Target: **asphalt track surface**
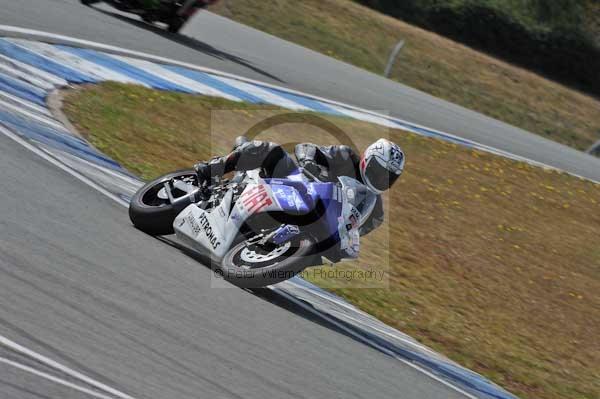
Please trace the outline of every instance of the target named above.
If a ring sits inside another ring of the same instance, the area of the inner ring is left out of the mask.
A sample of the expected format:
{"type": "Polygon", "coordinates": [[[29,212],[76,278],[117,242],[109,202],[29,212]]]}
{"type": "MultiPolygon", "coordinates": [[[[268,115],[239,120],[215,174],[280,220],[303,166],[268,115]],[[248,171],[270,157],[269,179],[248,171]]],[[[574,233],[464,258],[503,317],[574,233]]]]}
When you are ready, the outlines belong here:
{"type": "Polygon", "coordinates": [[[94,8],[82,6],[78,0],[0,0],[0,23],[61,34],[118,46],[195,64],[275,84],[392,115],[412,122],[460,136],[586,177],[600,181],[600,160],[591,156],[449,103],[367,72],[218,16],[205,12],[199,13],[184,29],[181,36],[170,34],[159,28],[142,23],[133,16],[118,13],[103,4],[94,8]]]}

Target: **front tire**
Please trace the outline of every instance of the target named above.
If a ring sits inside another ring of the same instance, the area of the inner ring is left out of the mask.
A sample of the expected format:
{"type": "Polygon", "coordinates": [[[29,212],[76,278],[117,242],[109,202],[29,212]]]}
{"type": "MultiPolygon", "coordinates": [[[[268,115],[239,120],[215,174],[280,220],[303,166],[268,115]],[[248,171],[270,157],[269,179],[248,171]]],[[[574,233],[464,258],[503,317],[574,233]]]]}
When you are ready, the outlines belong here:
{"type": "Polygon", "coordinates": [[[167,235],[174,234],[173,223],[177,215],[187,206],[193,202],[192,195],[184,195],[176,200],[176,205],[172,205],[168,200],[161,199],[158,194],[164,183],[172,179],[196,179],[196,173],[192,170],[182,170],[162,176],[146,184],[137,191],[131,199],[129,209],[129,213],[130,219],[136,228],[150,235],[167,235]]]}
{"type": "Polygon", "coordinates": [[[314,241],[307,237],[299,236],[269,251],[259,252],[256,248],[252,248],[246,241],[240,243],[230,249],[221,261],[220,269],[216,272],[232,284],[244,288],[257,288],[275,284],[296,276],[308,266],[314,249],[314,241]]]}

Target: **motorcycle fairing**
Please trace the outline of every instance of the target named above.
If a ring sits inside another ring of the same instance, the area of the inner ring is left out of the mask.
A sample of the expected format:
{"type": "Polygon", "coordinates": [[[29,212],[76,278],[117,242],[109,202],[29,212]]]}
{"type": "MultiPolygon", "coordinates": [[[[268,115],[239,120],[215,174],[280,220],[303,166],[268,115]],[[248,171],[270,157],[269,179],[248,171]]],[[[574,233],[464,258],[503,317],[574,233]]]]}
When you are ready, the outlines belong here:
{"type": "Polygon", "coordinates": [[[338,226],[337,226],[340,239],[340,249],[345,258],[355,259],[359,256],[360,242],[360,236],[359,231],[361,215],[359,211],[350,202],[344,202],[343,205],[342,214],[338,219],[338,226]]]}
{"type": "MultiPolygon", "coordinates": [[[[320,241],[327,244],[326,250],[339,246],[344,257],[354,258],[358,256],[359,243],[358,228],[360,224],[360,213],[345,197],[344,191],[335,183],[321,183],[302,181],[295,176],[288,179],[261,179],[257,174],[249,176],[248,183],[232,207],[233,191],[228,191],[218,206],[208,211],[204,210],[193,204],[185,208],[176,218],[173,225],[177,236],[188,242],[195,247],[199,245],[212,253],[215,258],[220,259],[227,253],[240,231],[243,224],[255,214],[269,212],[280,212],[294,217],[300,222],[306,215],[310,225],[298,223],[301,228],[312,228],[320,241]],[[319,217],[317,221],[312,221],[316,212],[319,217]]],[[[288,239],[295,235],[296,225],[289,224],[294,232],[288,239]]]]}
{"type": "Polygon", "coordinates": [[[233,191],[229,191],[224,197],[219,205],[208,212],[200,208],[196,204],[192,204],[185,208],[176,218],[173,224],[174,229],[177,236],[187,242],[193,247],[200,246],[210,251],[217,259],[222,258],[229,249],[237,233],[237,228],[231,229],[228,215],[233,195],[233,191]]]}
{"type": "Polygon", "coordinates": [[[272,181],[271,182],[271,189],[277,202],[282,210],[284,211],[302,214],[309,212],[313,206],[313,199],[310,197],[303,197],[295,187],[286,185],[283,181],[277,181],[279,184],[274,184],[276,181],[272,181]]]}
{"type": "MultiPolygon", "coordinates": [[[[176,218],[173,225],[177,236],[187,241],[195,247],[199,245],[213,254],[215,258],[220,259],[225,255],[231,246],[245,221],[255,214],[273,211],[284,211],[275,197],[269,184],[259,177],[251,175],[249,182],[232,208],[233,191],[229,191],[223,198],[218,206],[208,211],[199,208],[196,204],[192,204],[185,208],[176,218]]],[[[302,207],[307,207],[305,203],[302,207]]]]}

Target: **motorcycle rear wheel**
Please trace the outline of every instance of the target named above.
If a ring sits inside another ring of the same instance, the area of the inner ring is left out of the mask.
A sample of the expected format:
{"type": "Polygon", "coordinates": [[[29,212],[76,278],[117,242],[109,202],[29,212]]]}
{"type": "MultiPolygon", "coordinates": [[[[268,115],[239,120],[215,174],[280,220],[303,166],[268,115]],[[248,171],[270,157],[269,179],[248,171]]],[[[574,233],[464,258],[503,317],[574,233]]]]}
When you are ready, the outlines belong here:
{"type": "Polygon", "coordinates": [[[169,32],[174,33],[178,33],[186,22],[187,20],[186,18],[178,16],[174,16],[167,21],[168,29],[169,32]]]}
{"type": "Polygon", "coordinates": [[[287,243],[262,252],[254,248],[244,241],[231,248],[221,261],[220,269],[216,271],[221,277],[237,286],[245,288],[257,288],[275,284],[293,277],[303,271],[311,262],[315,245],[313,239],[305,236],[298,236],[287,243]]]}

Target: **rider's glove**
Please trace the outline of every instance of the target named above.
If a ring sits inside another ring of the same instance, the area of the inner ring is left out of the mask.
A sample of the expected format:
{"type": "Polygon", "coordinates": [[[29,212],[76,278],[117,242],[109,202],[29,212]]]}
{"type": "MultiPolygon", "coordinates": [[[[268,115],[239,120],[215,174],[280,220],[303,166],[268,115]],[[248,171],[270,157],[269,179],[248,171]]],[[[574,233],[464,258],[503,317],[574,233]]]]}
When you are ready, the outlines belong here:
{"type": "Polygon", "coordinates": [[[194,168],[197,174],[200,184],[206,182],[210,185],[215,179],[221,178],[224,174],[225,163],[225,159],[221,157],[216,157],[207,162],[201,162],[195,165],[194,168]]]}
{"type": "Polygon", "coordinates": [[[194,169],[197,175],[199,183],[202,184],[205,182],[209,182],[211,177],[211,171],[210,165],[206,162],[201,162],[195,165],[194,164],[194,169]]]}

